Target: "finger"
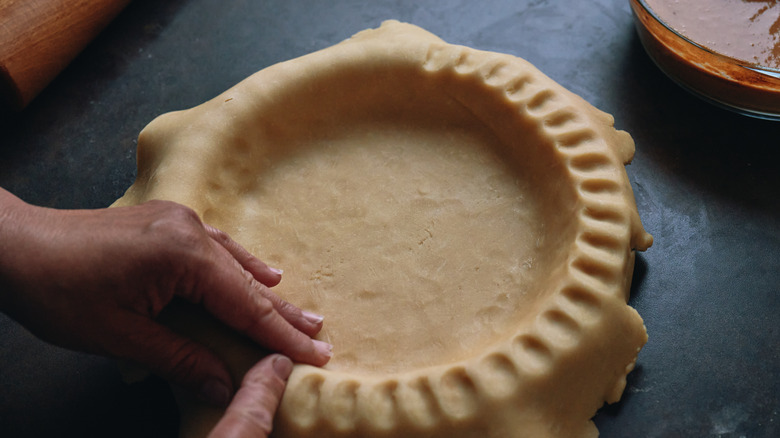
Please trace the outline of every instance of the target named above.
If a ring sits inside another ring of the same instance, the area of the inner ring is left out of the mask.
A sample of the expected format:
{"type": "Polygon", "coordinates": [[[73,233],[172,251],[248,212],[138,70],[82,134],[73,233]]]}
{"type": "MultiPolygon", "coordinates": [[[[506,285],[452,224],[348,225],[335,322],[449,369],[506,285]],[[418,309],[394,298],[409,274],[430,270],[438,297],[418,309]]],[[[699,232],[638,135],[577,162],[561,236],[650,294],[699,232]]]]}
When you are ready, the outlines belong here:
{"type": "Polygon", "coordinates": [[[293,326],[310,337],[314,337],[322,328],[324,317],[315,313],[304,311],[291,303],[281,298],[268,287],[253,279],[247,276],[247,280],[251,288],[258,294],[270,302],[278,313],[293,326]]]}
{"type": "Polygon", "coordinates": [[[262,360],[247,372],[239,389],[222,418],[209,435],[210,438],[241,437],[267,437],[272,429],[274,415],[282,397],[286,382],[292,370],[293,364],[287,357],[280,355],[271,355],[262,360]]]}
{"type": "Polygon", "coordinates": [[[272,287],[276,285],[281,281],[282,271],[278,269],[270,267],[265,263],[260,260],[236,242],[225,232],[208,224],[203,224],[204,228],[208,235],[228,251],[241,265],[245,269],[251,273],[258,281],[267,286],[272,287]]]}
{"type": "Polygon", "coordinates": [[[332,348],[329,344],[314,339],[294,326],[277,311],[272,302],[259,292],[264,286],[244,275],[238,270],[230,266],[229,260],[222,263],[208,263],[198,272],[203,276],[198,284],[199,289],[196,293],[205,308],[216,317],[233,328],[243,333],[266,348],[283,353],[295,361],[321,366],[328,362],[332,354],[332,348]]]}
{"type": "Polygon", "coordinates": [[[322,328],[323,316],[303,310],[279,297],[269,288],[279,282],[280,276],[273,282],[262,281],[263,275],[267,280],[272,269],[248,252],[225,233],[209,225],[203,225],[209,236],[213,239],[233,257],[252,288],[272,303],[276,311],[296,328],[311,337],[315,336],[322,328]]]}
{"type": "Polygon", "coordinates": [[[112,352],[115,356],[139,363],[147,367],[153,372],[193,393],[203,401],[218,406],[226,406],[230,400],[234,390],[231,376],[225,363],[206,347],[194,341],[179,335],[165,327],[141,316],[132,316],[123,322],[125,327],[132,328],[132,332],[124,336],[129,342],[115,345],[112,352]]]}

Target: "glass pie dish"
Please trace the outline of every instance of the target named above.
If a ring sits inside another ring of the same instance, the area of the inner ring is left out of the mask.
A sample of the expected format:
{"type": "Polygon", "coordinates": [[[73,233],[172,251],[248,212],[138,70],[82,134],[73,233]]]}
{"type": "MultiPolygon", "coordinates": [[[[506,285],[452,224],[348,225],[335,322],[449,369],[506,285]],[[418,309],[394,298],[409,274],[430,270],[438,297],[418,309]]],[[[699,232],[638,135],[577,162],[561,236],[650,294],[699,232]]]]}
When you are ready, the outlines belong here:
{"type": "MultiPolygon", "coordinates": [[[[707,101],[745,115],[772,120],[780,120],[780,69],[763,61],[738,59],[711,48],[711,38],[707,36],[707,47],[702,42],[702,36],[697,36],[697,41],[687,37],[678,29],[685,28],[684,23],[673,26],[668,21],[681,19],[674,11],[668,13],[666,19],[649,5],[646,0],[631,0],[637,31],[644,48],[655,63],[664,73],[681,86],[707,101]]],[[[750,20],[766,12],[769,19],[774,6],[768,4],[757,10],[750,20]]],[[[776,41],[776,26],[772,24],[768,41],[776,41]]],[[[743,44],[755,49],[758,42],[742,40],[743,44]]],[[[763,50],[775,58],[776,47],[763,50]]],[[[734,25],[722,23],[722,29],[734,30],[734,25]]],[[[728,33],[718,31],[714,23],[712,29],[722,37],[728,33]]],[[[686,29],[685,34],[691,34],[691,29],[686,29]]],[[[734,41],[733,46],[739,45],[740,41],[734,41]]],[[[729,14],[719,14],[719,19],[729,14]]],[[[730,41],[723,43],[728,46],[730,41]]]]}

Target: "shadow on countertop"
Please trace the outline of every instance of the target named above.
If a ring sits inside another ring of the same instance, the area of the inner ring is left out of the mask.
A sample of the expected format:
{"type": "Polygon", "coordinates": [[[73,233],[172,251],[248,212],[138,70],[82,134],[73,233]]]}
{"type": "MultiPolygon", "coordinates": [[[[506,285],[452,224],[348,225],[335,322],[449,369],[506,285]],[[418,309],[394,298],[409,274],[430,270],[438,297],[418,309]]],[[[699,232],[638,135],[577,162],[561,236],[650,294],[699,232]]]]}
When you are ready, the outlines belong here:
{"type": "Polygon", "coordinates": [[[705,191],[741,206],[780,218],[780,172],[777,167],[780,156],[780,122],[757,119],[732,112],[706,102],[679,86],[661,72],[645,52],[635,31],[624,62],[617,71],[621,79],[615,81],[618,93],[622,94],[627,105],[620,118],[636,141],[638,156],[671,173],[697,190],[705,191]],[[658,129],[672,126],[676,128],[658,129]]]}

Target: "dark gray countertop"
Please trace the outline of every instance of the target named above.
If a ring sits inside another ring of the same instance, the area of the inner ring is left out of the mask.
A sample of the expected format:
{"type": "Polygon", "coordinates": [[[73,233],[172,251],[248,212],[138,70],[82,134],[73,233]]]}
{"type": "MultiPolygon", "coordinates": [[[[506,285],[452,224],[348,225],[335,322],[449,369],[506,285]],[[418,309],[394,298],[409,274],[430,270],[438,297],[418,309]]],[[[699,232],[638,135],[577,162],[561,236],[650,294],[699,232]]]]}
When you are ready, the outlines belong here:
{"type": "MultiPolygon", "coordinates": [[[[294,1],[136,0],[23,113],[5,116],[0,128],[0,185],[31,203],[60,208],[100,208],[119,198],[134,179],[136,136],[144,125],[163,112],[191,107],[209,99],[265,66],[329,46],[390,17],[417,24],[453,43],[514,54],[527,59],[552,78],[616,118],[616,127],[630,131],[638,146],[634,162],[628,169],[644,225],[655,237],[654,247],[639,256],[631,303],[645,319],[650,339],[640,355],[621,402],[604,408],[595,419],[604,437],[780,437],[780,174],[778,170],[780,123],[751,119],[710,106],[677,87],[651,63],[635,34],[628,0],[603,0],[591,2],[517,1],[472,2],[362,1],[294,1]]],[[[176,428],[175,408],[165,385],[156,380],[124,386],[112,361],[66,351],[42,343],[0,314],[0,436],[173,436],[176,428]]]]}

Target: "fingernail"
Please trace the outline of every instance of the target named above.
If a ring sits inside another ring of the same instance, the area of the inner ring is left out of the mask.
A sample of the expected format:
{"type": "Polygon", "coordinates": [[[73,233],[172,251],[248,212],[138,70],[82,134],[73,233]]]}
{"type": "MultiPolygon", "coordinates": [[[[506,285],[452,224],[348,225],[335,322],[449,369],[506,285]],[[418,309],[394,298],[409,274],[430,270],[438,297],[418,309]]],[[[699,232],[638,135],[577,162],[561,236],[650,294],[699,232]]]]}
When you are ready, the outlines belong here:
{"type": "Polygon", "coordinates": [[[213,379],[208,381],[201,387],[200,398],[204,401],[222,407],[227,406],[230,400],[231,393],[229,387],[219,380],[213,379]]]}
{"type": "Polygon", "coordinates": [[[275,372],[280,379],[285,380],[290,376],[293,368],[293,363],[288,357],[281,355],[277,355],[273,360],[273,367],[275,372]]]}
{"type": "Polygon", "coordinates": [[[268,266],[269,270],[270,270],[278,275],[282,275],[284,271],[281,269],[276,268],[268,266]]]}
{"type": "Polygon", "coordinates": [[[306,320],[313,324],[318,324],[323,322],[324,318],[324,316],[320,315],[307,311],[302,311],[302,314],[306,320]]]}
{"type": "Polygon", "coordinates": [[[334,348],[331,344],[318,340],[314,339],[313,342],[316,350],[321,354],[327,357],[327,358],[331,358],[333,354],[332,349],[334,348]]]}

